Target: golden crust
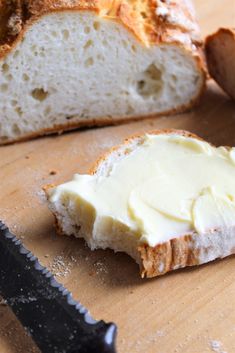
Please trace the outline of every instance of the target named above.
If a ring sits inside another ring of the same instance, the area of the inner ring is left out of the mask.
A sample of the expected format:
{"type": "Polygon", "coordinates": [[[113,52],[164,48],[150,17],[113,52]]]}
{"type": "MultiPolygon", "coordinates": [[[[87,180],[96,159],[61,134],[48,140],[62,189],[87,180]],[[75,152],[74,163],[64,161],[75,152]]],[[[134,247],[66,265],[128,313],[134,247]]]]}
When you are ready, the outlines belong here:
{"type": "Polygon", "coordinates": [[[96,12],[99,17],[119,21],[133,33],[143,44],[147,45],[156,44],[160,42],[177,42],[176,37],[180,35],[187,39],[185,45],[190,47],[196,53],[196,47],[200,47],[201,43],[199,35],[196,21],[190,7],[186,5],[188,0],[180,0],[176,2],[171,2],[167,9],[168,14],[162,14],[160,10],[163,5],[166,6],[163,1],[151,0],[135,0],[131,2],[127,0],[30,0],[0,0],[0,57],[8,53],[22,37],[27,28],[42,16],[52,12],[65,11],[77,11],[84,10],[96,12]],[[175,14],[180,11],[181,17],[176,21],[175,14]]]}
{"type": "Polygon", "coordinates": [[[209,72],[211,76],[223,89],[228,95],[235,100],[235,81],[234,83],[235,75],[235,29],[229,28],[220,28],[217,32],[207,37],[205,43],[205,49],[207,61],[209,72]]]}
{"type": "Polygon", "coordinates": [[[172,270],[189,266],[199,265],[199,249],[193,246],[193,239],[191,235],[186,235],[179,238],[172,239],[167,242],[160,244],[155,247],[151,247],[146,244],[142,244],[137,248],[140,254],[141,260],[141,274],[142,278],[146,277],[149,278],[157,276],[162,275],[172,270]]]}

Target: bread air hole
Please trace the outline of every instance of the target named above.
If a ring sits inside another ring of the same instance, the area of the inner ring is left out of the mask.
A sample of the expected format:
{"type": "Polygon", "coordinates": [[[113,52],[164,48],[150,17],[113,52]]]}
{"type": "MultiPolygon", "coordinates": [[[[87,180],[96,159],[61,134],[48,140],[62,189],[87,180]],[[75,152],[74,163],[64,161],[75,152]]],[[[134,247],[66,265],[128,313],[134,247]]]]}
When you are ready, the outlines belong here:
{"type": "Polygon", "coordinates": [[[97,31],[99,30],[101,25],[100,24],[98,21],[95,21],[93,24],[94,29],[97,31]]]}
{"type": "Polygon", "coordinates": [[[31,51],[34,56],[38,56],[37,46],[36,45],[32,45],[31,47],[31,51]]]}
{"type": "Polygon", "coordinates": [[[93,40],[89,40],[85,43],[84,48],[85,49],[86,49],[93,45],[93,40]]]}
{"type": "Polygon", "coordinates": [[[8,72],[9,70],[9,65],[5,63],[2,65],[2,71],[4,74],[8,72]]]}
{"type": "Polygon", "coordinates": [[[30,78],[29,77],[27,74],[23,74],[23,76],[22,76],[24,81],[26,82],[29,81],[30,78]]]}
{"type": "Polygon", "coordinates": [[[13,107],[17,106],[18,102],[17,100],[13,100],[12,99],[11,104],[13,107]]]}
{"type": "Polygon", "coordinates": [[[20,51],[18,50],[16,50],[13,56],[14,59],[18,57],[20,53],[20,51]]]}
{"type": "Polygon", "coordinates": [[[137,82],[137,90],[138,94],[145,98],[158,94],[161,90],[163,86],[162,75],[162,70],[158,69],[155,64],[151,64],[144,72],[139,75],[139,78],[137,82]]]}
{"type": "Polygon", "coordinates": [[[41,88],[38,88],[34,89],[31,93],[32,97],[36,100],[40,101],[44,101],[48,96],[50,94],[46,91],[43,91],[45,90],[41,88]]]}
{"type": "Polygon", "coordinates": [[[102,42],[102,43],[104,47],[108,47],[108,43],[106,39],[105,38],[102,42]]]}
{"type": "Polygon", "coordinates": [[[133,52],[136,52],[137,50],[135,45],[132,45],[131,48],[133,52]]]}
{"type": "Polygon", "coordinates": [[[47,115],[49,115],[50,114],[52,110],[51,106],[47,106],[45,110],[44,109],[44,114],[47,115]]]}
{"type": "Polygon", "coordinates": [[[66,40],[69,38],[69,31],[68,30],[64,30],[62,31],[63,39],[66,40]]]}
{"type": "Polygon", "coordinates": [[[7,76],[6,74],[6,79],[9,81],[11,81],[13,78],[12,74],[8,74],[7,76]]]}
{"type": "Polygon", "coordinates": [[[94,61],[92,57],[89,57],[85,62],[85,67],[89,67],[93,65],[94,63],[94,61]]]}
{"type": "Polygon", "coordinates": [[[12,127],[12,132],[16,135],[20,134],[21,131],[18,125],[17,124],[13,124],[12,127]]]}
{"type": "Polygon", "coordinates": [[[99,54],[97,56],[97,60],[101,61],[105,61],[105,57],[103,55],[99,54]]]}
{"type": "Polygon", "coordinates": [[[0,91],[2,92],[6,92],[8,89],[8,85],[6,84],[1,84],[0,87],[0,91]]]}
{"type": "Polygon", "coordinates": [[[84,29],[84,31],[86,34],[90,33],[90,27],[86,26],[84,29]]]}
{"type": "Polygon", "coordinates": [[[20,117],[23,115],[23,111],[22,111],[21,107],[17,107],[16,106],[15,111],[20,117]]]}
{"type": "Polygon", "coordinates": [[[58,37],[58,33],[56,31],[52,31],[51,34],[54,38],[57,38],[58,37]]]}

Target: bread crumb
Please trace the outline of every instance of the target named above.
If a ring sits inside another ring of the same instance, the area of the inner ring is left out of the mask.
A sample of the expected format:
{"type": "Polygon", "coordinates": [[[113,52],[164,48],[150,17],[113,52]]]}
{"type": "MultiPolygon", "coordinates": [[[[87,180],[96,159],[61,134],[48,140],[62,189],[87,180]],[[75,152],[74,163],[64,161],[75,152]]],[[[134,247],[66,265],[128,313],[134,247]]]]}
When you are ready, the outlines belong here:
{"type": "Polygon", "coordinates": [[[56,175],[57,173],[57,171],[53,169],[49,172],[49,175],[56,175]]]}
{"type": "Polygon", "coordinates": [[[44,204],[46,201],[46,195],[44,191],[42,190],[36,192],[36,196],[38,197],[38,200],[40,204],[44,204]]]}
{"type": "Polygon", "coordinates": [[[213,352],[220,353],[228,353],[224,351],[222,347],[222,343],[219,341],[215,340],[211,340],[210,343],[210,348],[213,352]]]}
{"type": "Polygon", "coordinates": [[[70,257],[70,260],[71,258],[72,262],[75,262],[76,264],[77,260],[72,254],[70,257]]]}
{"type": "Polygon", "coordinates": [[[157,330],[156,332],[156,336],[161,337],[165,336],[165,332],[161,330],[157,330]]]}
{"type": "MultiPolygon", "coordinates": [[[[74,256],[70,255],[69,257],[64,255],[65,254],[61,254],[54,257],[53,261],[48,266],[51,272],[57,277],[65,277],[70,274],[74,263],[77,263],[77,259],[74,256]]],[[[48,253],[43,256],[48,257],[49,257],[48,253]]]]}
{"type": "Polygon", "coordinates": [[[100,260],[99,260],[95,262],[94,265],[94,266],[96,270],[96,274],[103,273],[108,273],[108,269],[106,265],[100,260]]]}
{"type": "Polygon", "coordinates": [[[19,34],[21,32],[22,28],[22,20],[20,16],[16,14],[13,14],[9,19],[7,25],[9,32],[10,35],[15,36],[19,34]]]}
{"type": "Polygon", "coordinates": [[[71,270],[69,264],[66,264],[64,261],[62,256],[60,255],[59,255],[54,258],[52,263],[49,265],[50,269],[53,273],[55,276],[60,277],[66,277],[69,273],[70,275],[71,270]]]}

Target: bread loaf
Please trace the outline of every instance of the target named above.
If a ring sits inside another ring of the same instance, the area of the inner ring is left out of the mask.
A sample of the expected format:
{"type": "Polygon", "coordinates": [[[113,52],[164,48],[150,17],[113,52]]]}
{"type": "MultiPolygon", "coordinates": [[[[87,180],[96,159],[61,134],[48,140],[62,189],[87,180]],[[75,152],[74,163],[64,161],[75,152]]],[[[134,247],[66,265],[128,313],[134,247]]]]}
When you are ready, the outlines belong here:
{"type": "Polygon", "coordinates": [[[220,28],[217,32],[207,37],[205,44],[206,55],[208,66],[209,72],[211,76],[221,87],[229,96],[235,100],[235,29],[227,28],[220,28]]]}
{"type": "Polygon", "coordinates": [[[109,124],[136,118],[182,111],[194,104],[202,91],[205,81],[205,77],[201,53],[201,44],[198,27],[190,0],[167,1],[159,0],[120,0],[114,1],[106,0],[0,0],[0,144],[7,143],[51,132],[57,132],[78,127],[109,124]]]}
{"type": "Polygon", "coordinates": [[[179,268],[201,264],[233,254],[235,249],[235,148],[215,147],[193,135],[184,131],[172,130],[168,131],[159,131],[130,138],[125,143],[114,149],[99,160],[89,175],[75,175],[73,181],[57,186],[47,186],[46,191],[49,206],[55,217],[58,231],[63,234],[84,238],[91,249],[102,248],[110,248],[116,251],[123,251],[133,257],[140,266],[142,277],[154,277],[179,268]]]}

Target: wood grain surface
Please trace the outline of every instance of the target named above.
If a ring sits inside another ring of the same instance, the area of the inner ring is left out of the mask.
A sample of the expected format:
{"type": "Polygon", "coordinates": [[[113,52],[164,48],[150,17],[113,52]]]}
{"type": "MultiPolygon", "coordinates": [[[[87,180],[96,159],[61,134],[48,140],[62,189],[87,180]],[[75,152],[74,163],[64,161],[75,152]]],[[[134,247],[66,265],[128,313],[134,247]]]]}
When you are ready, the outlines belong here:
{"type": "MultiPolygon", "coordinates": [[[[95,318],[115,322],[118,326],[118,339],[117,344],[119,353],[202,353],[206,352],[235,353],[235,256],[196,268],[177,271],[159,278],[144,281],[139,277],[138,267],[131,258],[124,254],[115,254],[111,251],[90,251],[81,240],[56,236],[53,224],[53,219],[47,208],[41,187],[48,183],[59,183],[70,179],[75,172],[86,173],[99,155],[131,134],[161,128],[178,128],[191,131],[217,145],[235,145],[235,104],[211,81],[198,107],[189,113],[168,117],[164,117],[113,127],[78,131],[58,136],[48,137],[0,148],[0,217],[10,228],[39,258],[42,263],[47,266],[56,274],[58,279],[72,291],[75,298],[80,300],[90,311],[95,318]]],[[[8,307],[0,304],[0,353],[10,353],[39,352],[11,312],[8,307]]],[[[235,25],[235,2],[231,0],[196,0],[196,7],[204,36],[220,26],[235,25]]]]}

